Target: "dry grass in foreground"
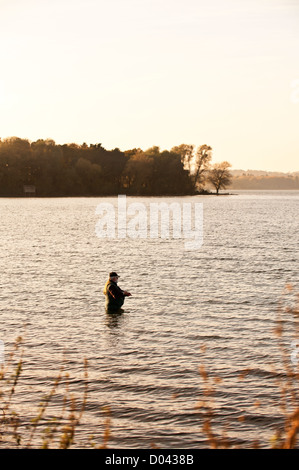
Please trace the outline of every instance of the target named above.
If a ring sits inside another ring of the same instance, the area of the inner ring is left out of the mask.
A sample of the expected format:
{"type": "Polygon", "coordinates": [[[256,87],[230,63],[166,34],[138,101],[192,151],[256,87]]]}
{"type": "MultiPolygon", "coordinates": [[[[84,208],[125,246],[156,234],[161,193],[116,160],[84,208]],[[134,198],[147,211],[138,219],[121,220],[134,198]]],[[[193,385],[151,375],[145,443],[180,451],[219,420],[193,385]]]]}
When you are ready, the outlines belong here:
{"type": "MultiPolygon", "coordinates": [[[[0,410],[2,414],[0,418],[0,448],[41,448],[45,449],[52,448],[68,449],[75,446],[75,436],[86,406],[88,391],[88,365],[85,359],[84,364],[84,375],[83,380],[84,386],[83,395],[79,401],[70,390],[70,380],[69,375],[62,366],[60,371],[47,395],[43,397],[36,412],[36,416],[32,417],[29,423],[23,423],[18,412],[14,408],[13,399],[16,393],[23,366],[23,357],[22,338],[18,337],[7,360],[0,370],[0,397],[1,403],[0,410]],[[47,412],[54,397],[59,395],[62,399],[59,415],[49,418],[47,412]]],[[[91,442],[91,447],[106,448],[109,437],[110,420],[109,415],[109,409],[102,410],[108,417],[104,424],[103,441],[99,446],[91,442]]]]}
{"type": "MultiPolygon", "coordinates": [[[[299,294],[294,293],[292,285],[287,285],[278,306],[276,326],[273,332],[278,341],[278,345],[280,353],[280,369],[278,373],[273,369],[273,376],[277,377],[274,381],[280,397],[280,401],[277,407],[277,414],[282,415],[283,426],[279,427],[273,435],[268,447],[274,449],[291,449],[298,448],[297,440],[299,429],[299,294]],[[292,333],[293,339],[290,343],[290,331],[287,331],[287,340],[284,336],[285,331],[284,327],[284,323],[293,324],[293,329],[292,333]]],[[[238,446],[233,444],[233,440],[228,437],[227,429],[223,430],[222,435],[217,434],[214,429],[216,402],[215,404],[216,389],[217,385],[223,381],[220,377],[216,377],[209,373],[204,365],[200,365],[199,369],[202,385],[201,399],[196,408],[201,410],[203,415],[203,421],[202,430],[206,437],[211,448],[237,448],[238,446]]],[[[257,439],[252,442],[250,448],[259,448],[265,445],[257,439]]],[[[246,369],[238,378],[239,382],[243,380],[250,373],[250,369],[246,369]]],[[[246,421],[246,416],[242,415],[237,419],[241,422],[246,421]]],[[[261,403],[257,401],[254,405],[257,409],[261,407],[261,403]]],[[[204,355],[205,348],[202,351],[204,355]]]]}
{"type": "MultiPolygon", "coordinates": [[[[13,399],[16,393],[23,367],[23,349],[22,338],[17,338],[14,347],[7,360],[0,370],[0,412],[0,448],[56,448],[67,449],[76,446],[76,434],[87,403],[88,389],[88,373],[87,360],[84,364],[84,388],[81,400],[76,399],[70,390],[69,376],[62,367],[48,394],[42,400],[36,415],[25,425],[21,421],[19,414],[14,410],[13,399]],[[51,402],[59,390],[61,394],[61,387],[64,388],[63,399],[60,414],[51,419],[47,417],[47,411],[51,402]]],[[[299,361],[299,337],[298,333],[299,311],[299,295],[294,293],[292,286],[286,286],[286,290],[279,304],[275,333],[279,345],[284,373],[278,375],[280,379],[276,384],[280,393],[280,400],[279,409],[284,418],[284,427],[276,432],[269,444],[270,448],[289,449],[296,448],[299,428],[299,403],[298,399],[299,381],[298,365],[299,361]],[[294,329],[293,333],[292,356],[286,346],[283,335],[286,316],[293,319],[294,329]]],[[[208,373],[204,365],[199,368],[202,385],[201,400],[197,406],[202,412],[202,432],[206,436],[209,447],[217,449],[234,447],[224,430],[220,438],[213,429],[215,414],[214,398],[216,389],[222,378],[214,377],[208,373]]],[[[104,417],[102,440],[100,444],[93,442],[94,437],[90,436],[90,447],[97,448],[107,448],[111,437],[111,428],[110,407],[103,407],[104,417]]],[[[260,444],[257,440],[252,443],[251,448],[259,448],[260,444]]],[[[250,371],[244,371],[242,379],[250,371]]]]}

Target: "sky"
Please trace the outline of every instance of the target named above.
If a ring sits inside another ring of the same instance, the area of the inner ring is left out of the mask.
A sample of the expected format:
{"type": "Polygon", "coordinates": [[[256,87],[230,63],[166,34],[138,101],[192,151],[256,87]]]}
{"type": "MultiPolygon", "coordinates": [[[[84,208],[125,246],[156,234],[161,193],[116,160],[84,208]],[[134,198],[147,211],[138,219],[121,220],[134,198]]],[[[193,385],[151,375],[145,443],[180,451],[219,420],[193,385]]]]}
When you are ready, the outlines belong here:
{"type": "Polygon", "coordinates": [[[213,148],[213,162],[230,161],[233,169],[299,172],[299,0],[0,0],[0,135],[1,139],[14,136],[33,140],[51,138],[58,144],[71,143],[100,143],[107,149],[119,148],[123,150],[156,146],[168,150],[183,143],[198,146],[206,144],[213,148]]]}

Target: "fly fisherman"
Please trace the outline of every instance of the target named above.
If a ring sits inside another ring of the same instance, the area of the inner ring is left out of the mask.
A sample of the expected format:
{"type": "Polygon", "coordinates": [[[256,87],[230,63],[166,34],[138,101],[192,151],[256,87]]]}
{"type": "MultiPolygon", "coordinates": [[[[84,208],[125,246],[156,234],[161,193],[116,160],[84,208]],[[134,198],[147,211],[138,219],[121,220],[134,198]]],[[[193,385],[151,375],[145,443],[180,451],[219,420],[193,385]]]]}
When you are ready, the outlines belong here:
{"type": "Polygon", "coordinates": [[[116,272],[112,272],[109,274],[109,278],[105,285],[103,292],[106,297],[106,311],[112,313],[119,311],[122,306],[124,302],[125,297],[132,295],[128,292],[123,290],[117,285],[119,277],[116,272]]]}

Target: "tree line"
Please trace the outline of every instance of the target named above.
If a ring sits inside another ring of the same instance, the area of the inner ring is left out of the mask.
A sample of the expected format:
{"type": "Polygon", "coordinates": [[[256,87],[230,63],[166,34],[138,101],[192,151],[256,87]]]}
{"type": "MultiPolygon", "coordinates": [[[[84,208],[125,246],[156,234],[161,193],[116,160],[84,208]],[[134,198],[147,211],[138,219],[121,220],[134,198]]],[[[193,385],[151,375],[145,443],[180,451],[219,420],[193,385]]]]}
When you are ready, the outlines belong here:
{"type": "Polygon", "coordinates": [[[205,192],[207,185],[213,186],[218,194],[219,190],[230,184],[231,178],[229,170],[230,166],[229,162],[224,162],[212,165],[212,149],[209,145],[194,146],[185,144],[161,151],[159,147],[155,146],[144,151],[139,148],[123,151],[119,149],[107,150],[100,144],[57,144],[51,139],[40,139],[34,142],[16,137],[0,139],[0,196],[13,197],[24,196],[24,187],[29,185],[35,188],[37,196],[43,197],[84,196],[106,196],[124,193],[128,195],[190,195],[205,192]]]}

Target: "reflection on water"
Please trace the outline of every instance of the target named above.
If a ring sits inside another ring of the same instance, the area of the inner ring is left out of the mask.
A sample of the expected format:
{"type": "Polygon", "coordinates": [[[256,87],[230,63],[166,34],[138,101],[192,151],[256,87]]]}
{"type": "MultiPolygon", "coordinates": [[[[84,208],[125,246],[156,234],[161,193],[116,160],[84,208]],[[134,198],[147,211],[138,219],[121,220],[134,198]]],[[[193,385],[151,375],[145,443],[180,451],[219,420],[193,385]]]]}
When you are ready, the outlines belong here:
{"type": "Polygon", "coordinates": [[[124,310],[122,309],[121,309],[117,312],[111,313],[105,312],[106,316],[106,324],[112,331],[119,328],[124,320],[123,317],[124,310]]]}
{"type": "MultiPolygon", "coordinates": [[[[204,203],[204,243],[199,251],[185,251],[180,239],[100,239],[95,236],[96,208],[101,198],[49,199],[0,199],[1,287],[0,319],[1,337],[7,348],[26,329],[26,342],[24,354],[24,379],[19,381],[15,400],[19,400],[23,417],[30,414],[57,375],[63,351],[67,351],[67,369],[76,391],[84,372],[84,357],[89,361],[89,391],[86,421],[77,431],[76,444],[89,447],[89,436],[99,434],[99,406],[110,405],[113,431],[109,447],[116,448],[134,447],[147,448],[153,443],[162,448],[186,448],[205,447],[206,442],[201,432],[202,416],[197,407],[201,392],[198,368],[203,361],[202,350],[205,345],[205,364],[211,375],[223,377],[222,387],[215,397],[217,421],[220,427],[230,418],[236,440],[245,445],[256,439],[268,443],[279,418],[279,410],[273,405],[279,402],[279,395],[268,377],[274,366],[279,366],[279,354],[273,334],[277,302],[286,283],[296,283],[298,264],[298,217],[299,192],[251,193],[224,197],[166,198],[166,201],[199,201],[204,203]],[[122,313],[105,314],[105,300],[102,290],[108,273],[115,269],[122,275],[122,288],[133,292],[122,313]],[[251,369],[243,381],[239,380],[240,372],[251,369]],[[247,414],[248,420],[239,421],[240,414],[247,414]],[[252,408],[258,400],[260,408],[252,408]]],[[[153,202],[156,198],[130,198],[134,201],[153,202]]],[[[117,203],[117,198],[105,198],[105,202],[117,203]]],[[[287,315],[284,321],[288,332],[290,321],[287,315]]]]}

